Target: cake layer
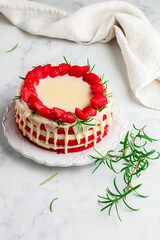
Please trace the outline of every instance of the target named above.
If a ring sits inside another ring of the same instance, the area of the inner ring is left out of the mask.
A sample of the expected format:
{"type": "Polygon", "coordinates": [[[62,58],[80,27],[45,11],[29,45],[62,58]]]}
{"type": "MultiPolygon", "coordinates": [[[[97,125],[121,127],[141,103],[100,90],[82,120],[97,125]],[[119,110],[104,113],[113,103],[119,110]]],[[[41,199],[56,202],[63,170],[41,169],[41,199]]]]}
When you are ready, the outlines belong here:
{"type": "MultiPolygon", "coordinates": [[[[86,150],[94,146],[95,145],[93,140],[91,140],[88,144],[86,148],[84,145],[77,145],[77,147],[68,148],[68,153],[74,152],[78,152],[86,150]]],[[[24,136],[27,140],[36,146],[42,148],[42,149],[46,149],[45,143],[44,141],[40,141],[38,144],[35,142],[30,140],[30,139],[27,135],[25,136],[24,136]]],[[[65,153],[65,149],[60,147],[59,146],[56,150],[51,147],[52,148],[48,148],[47,150],[52,151],[54,151],[58,153],[59,154],[61,153],[65,153]]],[[[99,142],[103,139],[99,136],[96,141],[97,144],[99,142]]],[[[107,128],[104,132],[103,136],[104,138],[107,134],[108,130],[107,128]]],[[[19,130],[22,135],[23,135],[23,133],[21,129],[19,127],[17,123],[17,125],[19,130]]]]}

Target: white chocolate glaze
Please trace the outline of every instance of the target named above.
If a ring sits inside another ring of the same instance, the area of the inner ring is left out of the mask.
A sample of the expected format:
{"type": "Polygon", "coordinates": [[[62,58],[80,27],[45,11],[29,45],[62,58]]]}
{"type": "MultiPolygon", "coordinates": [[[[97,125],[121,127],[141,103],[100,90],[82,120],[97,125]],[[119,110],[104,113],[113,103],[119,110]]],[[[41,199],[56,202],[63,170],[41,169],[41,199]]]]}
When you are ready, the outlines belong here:
{"type": "Polygon", "coordinates": [[[70,111],[74,112],[75,108],[75,106],[78,108],[82,109],[90,104],[90,100],[92,96],[91,92],[90,87],[87,83],[82,80],[82,77],[78,78],[77,78],[67,74],[63,76],[59,76],[54,78],[48,77],[45,79],[41,79],[39,84],[36,88],[37,94],[38,92],[38,97],[47,107],[52,108],[56,106],[56,107],[64,109],[66,111],[70,111]]]}

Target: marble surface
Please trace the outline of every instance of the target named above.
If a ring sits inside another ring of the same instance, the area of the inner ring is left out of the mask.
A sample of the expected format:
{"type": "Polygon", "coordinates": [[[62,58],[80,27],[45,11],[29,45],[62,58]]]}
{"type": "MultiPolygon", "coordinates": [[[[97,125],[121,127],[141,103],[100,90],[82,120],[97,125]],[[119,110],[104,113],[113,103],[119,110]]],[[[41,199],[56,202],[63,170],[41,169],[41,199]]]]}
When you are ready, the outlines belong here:
{"type": "MultiPolygon", "coordinates": [[[[38,164],[25,158],[11,148],[8,143],[3,134],[2,126],[0,124],[0,235],[0,239],[7,240],[31,239],[36,240],[48,240],[52,239],[56,240],[71,239],[82,240],[111,239],[135,239],[143,240],[158,239],[160,235],[160,183],[160,178],[159,174],[160,164],[160,160],[151,162],[150,166],[142,175],[139,181],[143,183],[142,193],[151,195],[148,199],[143,199],[131,197],[129,200],[135,206],[141,209],[139,212],[132,212],[126,209],[120,204],[119,210],[121,214],[123,222],[119,222],[114,210],[109,218],[107,211],[100,212],[101,207],[97,202],[97,194],[104,195],[107,186],[112,186],[113,175],[107,168],[103,166],[93,175],[92,172],[94,168],[94,164],[81,167],[59,168],[51,168],[38,164]],[[59,174],[51,181],[44,185],[40,186],[42,181],[56,172],[59,174]],[[57,196],[58,200],[54,204],[54,211],[51,213],[49,209],[50,201],[57,196]]],[[[127,127],[129,130],[134,122],[139,128],[147,124],[146,131],[152,136],[159,139],[160,125],[160,112],[143,107],[135,98],[129,86],[126,69],[119,48],[114,40],[107,44],[95,44],[88,46],[83,46],[68,41],[51,39],[42,37],[32,36],[18,29],[10,24],[4,17],[0,15],[0,66],[1,71],[0,84],[0,115],[1,121],[7,105],[15,95],[16,90],[21,81],[18,77],[19,75],[24,76],[29,69],[34,65],[43,64],[47,62],[57,62],[62,61],[63,54],[74,63],[84,64],[88,56],[92,64],[96,63],[96,70],[99,72],[105,72],[114,93],[114,98],[122,107],[127,119],[127,127]],[[19,47],[14,51],[10,53],[5,52],[14,46],[18,41],[19,47]]],[[[157,0],[150,1],[140,0],[129,0],[129,2],[137,6],[145,13],[156,29],[160,31],[160,2],[157,0]]],[[[40,2],[46,3],[72,11],[84,6],[99,1],[93,0],[74,0],[66,1],[36,0],[40,2]]],[[[156,149],[160,149],[160,142],[153,144],[156,149]]]]}

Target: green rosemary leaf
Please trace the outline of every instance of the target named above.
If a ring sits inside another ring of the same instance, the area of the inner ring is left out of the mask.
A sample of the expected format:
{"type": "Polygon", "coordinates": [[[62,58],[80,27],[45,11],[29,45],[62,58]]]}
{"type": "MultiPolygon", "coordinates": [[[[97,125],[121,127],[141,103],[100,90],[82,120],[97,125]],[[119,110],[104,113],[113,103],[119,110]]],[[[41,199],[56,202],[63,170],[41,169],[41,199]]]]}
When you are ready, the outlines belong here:
{"type": "Polygon", "coordinates": [[[50,211],[53,212],[53,207],[52,206],[54,201],[58,199],[59,198],[55,198],[51,201],[50,206],[50,211]]]}
{"type": "Polygon", "coordinates": [[[102,163],[101,161],[92,172],[92,174],[99,168],[102,163]]]}
{"type": "Polygon", "coordinates": [[[35,109],[31,111],[30,117],[34,117],[35,114],[37,114],[36,109],[35,107],[35,109]]]}
{"type": "Polygon", "coordinates": [[[51,177],[50,177],[45,180],[41,183],[39,184],[42,185],[46,183],[55,177],[58,173],[53,174],[51,177]]]}
{"type": "Polygon", "coordinates": [[[125,199],[123,199],[124,204],[131,210],[134,211],[139,211],[141,209],[137,209],[133,208],[126,203],[125,199]]]}
{"type": "Polygon", "coordinates": [[[88,72],[92,72],[95,67],[95,64],[94,64],[90,71],[88,72]]]}
{"type": "Polygon", "coordinates": [[[101,82],[100,80],[101,84],[105,85],[103,84],[106,84],[107,81],[106,81],[103,83],[104,78],[105,74],[104,73],[100,76],[101,82]]]}
{"type": "Polygon", "coordinates": [[[121,193],[118,188],[116,182],[116,176],[114,179],[114,186],[118,193],[121,195],[121,193]]]}
{"type": "Polygon", "coordinates": [[[25,78],[26,77],[18,76],[20,79],[24,80],[25,78]]]}
{"type": "Polygon", "coordinates": [[[60,121],[60,118],[59,120],[58,118],[57,123],[58,126],[61,130],[63,126],[66,126],[66,124],[60,121]]]}
{"type": "Polygon", "coordinates": [[[8,53],[14,51],[18,46],[18,42],[12,49],[5,51],[8,53]]]}
{"type": "Polygon", "coordinates": [[[113,206],[113,203],[109,208],[108,213],[110,217],[111,210],[113,206]]]}
{"type": "Polygon", "coordinates": [[[89,73],[92,72],[95,67],[95,63],[92,68],[91,68],[89,60],[89,58],[87,58],[87,66],[89,66],[90,70],[88,71],[89,73]]]}
{"type": "Polygon", "coordinates": [[[67,64],[69,64],[65,56],[63,56],[64,59],[67,64]]]}
{"type": "Polygon", "coordinates": [[[89,66],[90,68],[89,58],[87,58],[87,66],[89,66]]]}
{"type": "Polygon", "coordinates": [[[143,195],[137,192],[138,191],[133,191],[137,194],[136,195],[142,198],[146,198],[150,196],[148,195],[143,195]]]}
{"type": "Polygon", "coordinates": [[[12,100],[17,100],[21,98],[22,97],[21,93],[19,96],[15,96],[12,100]]]}
{"type": "Polygon", "coordinates": [[[102,211],[111,206],[112,205],[114,204],[111,203],[109,204],[100,210],[101,211],[102,211]]]}

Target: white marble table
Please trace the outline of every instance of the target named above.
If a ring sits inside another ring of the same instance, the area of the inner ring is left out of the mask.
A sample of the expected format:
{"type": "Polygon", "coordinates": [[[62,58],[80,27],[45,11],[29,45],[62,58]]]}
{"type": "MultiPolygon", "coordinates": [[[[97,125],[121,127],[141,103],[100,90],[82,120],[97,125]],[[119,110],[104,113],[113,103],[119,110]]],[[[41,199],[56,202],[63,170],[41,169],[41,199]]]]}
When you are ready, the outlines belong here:
{"type": "MultiPolygon", "coordinates": [[[[114,211],[109,218],[107,211],[100,212],[101,207],[97,202],[97,194],[104,195],[106,187],[112,184],[113,175],[107,168],[102,167],[94,174],[91,173],[94,168],[94,164],[82,167],[58,168],[51,168],[37,164],[30,160],[26,159],[12,149],[9,145],[3,134],[2,126],[0,126],[0,239],[5,240],[50,240],[77,239],[75,240],[117,239],[144,240],[159,239],[160,233],[160,160],[151,162],[150,166],[142,175],[140,182],[144,182],[142,192],[151,196],[146,199],[135,198],[131,197],[130,202],[141,209],[139,212],[131,212],[120,205],[120,211],[123,222],[119,221],[114,211]],[[40,185],[42,181],[58,171],[56,178],[41,187],[40,185]],[[53,214],[50,212],[49,207],[51,201],[55,196],[59,199],[55,202],[53,214]]],[[[152,136],[159,139],[160,125],[160,112],[145,108],[136,100],[129,86],[125,66],[119,48],[114,40],[107,44],[95,44],[88,46],[77,45],[76,43],[60,40],[51,39],[43,37],[32,36],[18,29],[10,24],[5,18],[0,15],[0,115],[1,121],[7,105],[13,97],[20,82],[18,75],[24,76],[31,66],[51,62],[55,63],[61,61],[63,54],[73,62],[83,64],[89,56],[91,63],[96,63],[96,70],[99,72],[105,72],[114,93],[114,98],[122,107],[127,119],[127,127],[130,129],[133,123],[140,127],[147,123],[147,131],[152,136]],[[18,41],[19,47],[12,53],[5,53],[6,50],[12,48],[18,41]]],[[[130,0],[129,2],[134,4],[140,8],[147,16],[156,28],[160,31],[160,2],[157,0],[150,1],[140,0],[130,0]]],[[[80,7],[99,1],[93,0],[55,1],[47,0],[49,1],[41,0],[50,4],[70,10],[75,10],[80,7]]],[[[153,145],[156,149],[160,148],[160,143],[156,143],[153,145]]]]}

